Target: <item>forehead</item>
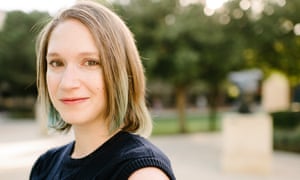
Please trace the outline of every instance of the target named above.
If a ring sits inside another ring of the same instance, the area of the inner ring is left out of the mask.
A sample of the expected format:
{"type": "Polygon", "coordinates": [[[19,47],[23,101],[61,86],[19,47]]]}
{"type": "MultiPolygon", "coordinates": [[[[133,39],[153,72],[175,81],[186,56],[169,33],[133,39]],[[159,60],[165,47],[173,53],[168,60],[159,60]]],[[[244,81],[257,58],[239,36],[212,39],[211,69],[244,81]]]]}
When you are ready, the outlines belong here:
{"type": "Polygon", "coordinates": [[[96,43],[94,38],[91,32],[84,24],[79,21],[75,19],[68,19],[63,21],[58,23],[58,24],[52,31],[49,38],[48,45],[48,53],[53,53],[69,51],[76,52],[81,51],[85,52],[94,51],[98,52],[96,43]]]}

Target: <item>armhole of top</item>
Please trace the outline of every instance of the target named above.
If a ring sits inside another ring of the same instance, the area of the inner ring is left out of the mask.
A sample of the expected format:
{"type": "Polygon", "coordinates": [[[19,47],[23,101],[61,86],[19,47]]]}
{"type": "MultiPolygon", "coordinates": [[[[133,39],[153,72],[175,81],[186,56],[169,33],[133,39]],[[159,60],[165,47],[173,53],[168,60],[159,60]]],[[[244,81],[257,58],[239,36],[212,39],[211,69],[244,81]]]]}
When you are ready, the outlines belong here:
{"type": "Polygon", "coordinates": [[[116,174],[119,180],[120,179],[127,179],[136,171],[143,168],[150,167],[154,167],[159,169],[164,173],[165,173],[168,178],[169,176],[169,179],[174,179],[169,166],[163,162],[157,159],[151,158],[140,158],[142,159],[137,159],[124,164],[123,166],[119,168],[120,170],[116,174]]]}

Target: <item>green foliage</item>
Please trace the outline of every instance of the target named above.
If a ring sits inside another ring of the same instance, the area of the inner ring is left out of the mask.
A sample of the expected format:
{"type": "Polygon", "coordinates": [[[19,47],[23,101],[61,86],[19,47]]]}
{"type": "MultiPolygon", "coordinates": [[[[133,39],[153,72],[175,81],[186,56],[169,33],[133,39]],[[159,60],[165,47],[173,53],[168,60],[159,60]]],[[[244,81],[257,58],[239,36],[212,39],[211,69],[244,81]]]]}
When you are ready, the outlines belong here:
{"type": "Polygon", "coordinates": [[[292,130],[300,126],[300,112],[296,112],[287,111],[283,112],[277,112],[271,113],[272,119],[273,117],[273,125],[274,129],[281,129],[292,130]]]}
{"type": "Polygon", "coordinates": [[[296,152],[300,152],[300,126],[297,126],[299,127],[292,131],[288,130],[280,130],[276,129],[274,130],[273,143],[274,148],[278,150],[282,150],[296,152]]]}
{"type": "Polygon", "coordinates": [[[281,71],[289,77],[292,86],[300,82],[299,75],[300,77],[300,56],[298,52],[299,48],[300,48],[299,37],[295,34],[294,29],[300,18],[299,13],[296,13],[296,9],[300,9],[300,5],[299,1],[285,1],[285,5],[283,6],[266,2],[265,7],[262,13],[258,15],[255,19],[251,18],[252,16],[243,23],[247,29],[243,34],[243,39],[247,40],[246,48],[244,51],[244,59],[247,66],[260,68],[267,74],[274,70],[281,71]]]}
{"type": "Polygon", "coordinates": [[[300,152],[300,112],[292,112],[288,111],[286,112],[277,112],[271,113],[271,115],[273,119],[273,130],[274,128],[273,137],[273,145],[275,149],[284,150],[289,151],[300,152]]]}
{"type": "MultiPolygon", "coordinates": [[[[210,107],[212,123],[214,121],[222,89],[227,80],[227,76],[231,71],[252,68],[261,68],[266,74],[272,70],[276,69],[288,75],[295,83],[299,81],[300,63],[298,50],[300,45],[299,37],[295,36],[293,28],[299,18],[299,13],[296,13],[296,7],[300,7],[299,1],[287,1],[284,7],[266,0],[264,5],[265,9],[259,13],[254,13],[251,8],[246,10],[242,9],[238,0],[233,1],[229,1],[225,4],[223,9],[218,10],[211,16],[204,15],[204,5],[201,3],[197,3],[186,6],[181,6],[179,1],[175,0],[166,0],[162,1],[158,0],[132,0],[126,5],[120,5],[116,7],[125,19],[135,35],[139,49],[144,60],[147,75],[150,80],[160,79],[171,84],[175,93],[179,89],[187,89],[192,85],[200,81],[206,85],[207,92],[202,92],[208,95],[208,103],[210,107]]],[[[214,129],[214,123],[211,124],[212,130],[214,129]]]]}
{"type": "Polygon", "coordinates": [[[18,107],[14,108],[9,111],[9,118],[11,118],[13,120],[21,120],[19,119],[23,120],[25,119],[28,120],[34,120],[35,116],[34,108],[30,107],[26,106],[28,107],[18,107]]]}
{"type": "Polygon", "coordinates": [[[5,96],[9,95],[10,96],[31,95],[35,94],[35,57],[34,46],[35,40],[37,33],[37,29],[35,29],[39,20],[47,15],[46,13],[33,12],[28,14],[20,11],[7,12],[5,21],[2,29],[0,33],[0,93],[5,96]]]}

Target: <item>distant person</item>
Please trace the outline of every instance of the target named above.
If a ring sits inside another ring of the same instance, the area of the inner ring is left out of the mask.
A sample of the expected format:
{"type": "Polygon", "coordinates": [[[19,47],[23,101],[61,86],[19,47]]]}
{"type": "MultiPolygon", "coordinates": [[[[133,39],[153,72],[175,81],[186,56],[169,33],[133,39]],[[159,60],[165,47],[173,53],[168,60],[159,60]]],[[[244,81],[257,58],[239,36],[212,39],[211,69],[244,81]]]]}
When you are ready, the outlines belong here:
{"type": "Polygon", "coordinates": [[[42,30],[37,41],[37,71],[38,99],[42,109],[47,113],[50,126],[59,131],[69,131],[72,125],[75,140],[61,147],[52,149],[41,155],[32,168],[30,176],[31,180],[49,179],[53,180],[62,179],[67,180],[82,179],[120,180],[127,179],[152,180],[175,179],[169,160],[165,154],[140,135],[150,135],[152,126],[150,116],[145,103],[145,81],[143,67],[132,34],[123,21],[113,12],[107,8],[94,2],[82,1],[58,13],[42,30]]]}

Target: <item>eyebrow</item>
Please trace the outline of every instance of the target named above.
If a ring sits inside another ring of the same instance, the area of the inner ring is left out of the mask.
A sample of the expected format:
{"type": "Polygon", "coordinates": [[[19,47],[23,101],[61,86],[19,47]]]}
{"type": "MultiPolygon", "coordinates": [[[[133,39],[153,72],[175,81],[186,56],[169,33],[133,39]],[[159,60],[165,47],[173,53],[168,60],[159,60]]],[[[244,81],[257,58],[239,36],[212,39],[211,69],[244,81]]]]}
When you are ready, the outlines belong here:
{"type": "Polygon", "coordinates": [[[49,53],[46,54],[47,58],[49,56],[58,56],[60,54],[53,52],[49,53]]]}
{"type": "MultiPolygon", "coordinates": [[[[80,57],[89,56],[94,56],[99,57],[99,56],[98,52],[81,52],[76,56],[80,57]]],[[[46,58],[55,57],[60,57],[60,54],[56,52],[51,52],[46,54],[46,58]]]]}

